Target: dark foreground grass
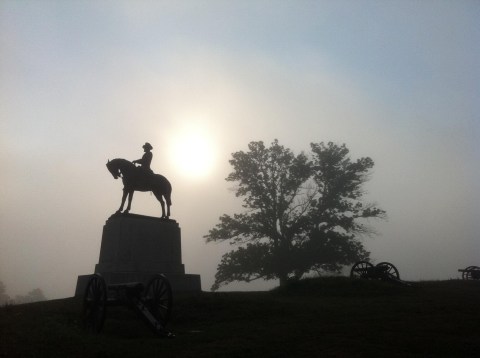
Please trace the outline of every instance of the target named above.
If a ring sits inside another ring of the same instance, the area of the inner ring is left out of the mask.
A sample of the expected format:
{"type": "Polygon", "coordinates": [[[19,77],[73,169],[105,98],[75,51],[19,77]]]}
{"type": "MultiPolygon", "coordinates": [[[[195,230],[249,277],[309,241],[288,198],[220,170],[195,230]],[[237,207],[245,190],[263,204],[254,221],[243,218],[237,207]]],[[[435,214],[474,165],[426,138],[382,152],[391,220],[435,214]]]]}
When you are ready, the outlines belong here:
{"type": "Polygon", "coordinates": [[[157,339],[133,313],[121,307],[109,308],[103,332],[94,336],[83,331],[80,324],[81,300],[73,298],[0,308],[0,357],[7,357],[261,357],[469,357],[480,356],[480,282],[468,281],[416,282],[413,287],[396,286],[387,283],[337,278],[307,280],[268,292],[206,293],[190,296],[175,297],[173,317],[169,327],[177,336],[172,339],[157,339]]]}

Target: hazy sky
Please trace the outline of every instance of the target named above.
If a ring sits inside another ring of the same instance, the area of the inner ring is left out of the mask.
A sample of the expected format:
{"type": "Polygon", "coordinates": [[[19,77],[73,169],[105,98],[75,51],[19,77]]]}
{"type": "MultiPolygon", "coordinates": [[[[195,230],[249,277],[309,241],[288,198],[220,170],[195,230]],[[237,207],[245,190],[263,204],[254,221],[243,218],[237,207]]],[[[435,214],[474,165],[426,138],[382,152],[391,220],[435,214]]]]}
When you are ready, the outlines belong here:
{"type": "MultiPolygon", "coordinates": [[[[217,266],[228,245],[206,244],[202,237],[218,222],[219,215],[241,211],[241,203],[224,179],[230,171],[228,160],[233,151],[244,150],[250,141],[262,140],[269,144],[275,138],[296,152],[309,149],[309,142],[331,141],[347,144],[354,159],[367,155],[376,162],[367,196],[388,212],[388,221],[372,223],[380,234],[363,240],[374,262],[391,261],[406,280],[458,278],[457,268],[480,264],[480,1],[136,1],[0,1],[0,277],[12,297],[40,286],[48,298],[73,296],[77,275],[92,273],[98,261],[103,224],[120,204],[122,184],[109,174],[104,163],[113,158],[139,159],[146,140],[154,146],[152,169],[168,177],[173,185],[172,217],[181,225],[183,258],[187,273],[201,274],[203,290],[210,289],[217,266]]],[[[132,212],[156,216],[161,212],[157,201],[148,193],[135,193],[132,212]]],[[[230,285],[226,289],[262,289],[276,284],[230,285]]]]}

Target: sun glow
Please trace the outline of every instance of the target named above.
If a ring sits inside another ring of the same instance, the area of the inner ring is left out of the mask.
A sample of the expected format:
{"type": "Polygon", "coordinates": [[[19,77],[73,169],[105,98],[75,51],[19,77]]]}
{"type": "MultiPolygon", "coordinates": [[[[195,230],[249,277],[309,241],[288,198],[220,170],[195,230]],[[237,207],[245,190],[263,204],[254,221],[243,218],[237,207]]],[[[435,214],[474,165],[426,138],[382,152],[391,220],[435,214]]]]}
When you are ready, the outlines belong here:
{"type": "Polygon", "coordinates": [[[174,165],[183,175],[191,177],[206,177],[212,170],[215,162],[216,152],[213,145],[212,140],[209,135],[200,129],[191,128],[189,129],[184,129],[172,138],[171,146],[171,157],[174,165]]]}

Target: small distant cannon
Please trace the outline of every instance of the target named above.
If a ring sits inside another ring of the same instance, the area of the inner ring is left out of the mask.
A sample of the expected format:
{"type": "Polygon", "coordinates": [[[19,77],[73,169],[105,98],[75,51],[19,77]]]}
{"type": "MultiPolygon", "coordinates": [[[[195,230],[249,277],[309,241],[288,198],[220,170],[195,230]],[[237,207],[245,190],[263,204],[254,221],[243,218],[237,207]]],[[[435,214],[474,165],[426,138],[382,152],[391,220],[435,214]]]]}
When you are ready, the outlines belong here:
{"type": "Polygon", "coordinates": [[[172,292],[170,283],[164,275],[158,274],[151,279],[146,286],[140,282],[107,285],[104,278],[99,274],[93,274],[89,280],[85,292],[83,300],[83,322],[86,329],[93,333],[98,333],[102,330],[107,310],[107,306],[113,306],[124,305],[134,310],[147,324],[157,335],[164,337],[173,337],[173,334],[165,329],[170,317],[172,308],[172,292]]]}
{"type": "Polygon", "coordinates": [[[462,272],[462,279],[465,280],[480,280],[480,267],[476,266],[468,266],[467,268],[457,270],[460,272],[462,272]]]}
{"type": "Polygon", "coordinates": [[[396,267],[392,264],[388,262],[381,262],[374,266],[374,265],[367,261],[359,261],[352,266],[350,274],[350,278],[358,278],[374,280],[380,280],[393,282],[408,285],[408,283],[404,281],[400,280],[399,272],[396,267]]]}

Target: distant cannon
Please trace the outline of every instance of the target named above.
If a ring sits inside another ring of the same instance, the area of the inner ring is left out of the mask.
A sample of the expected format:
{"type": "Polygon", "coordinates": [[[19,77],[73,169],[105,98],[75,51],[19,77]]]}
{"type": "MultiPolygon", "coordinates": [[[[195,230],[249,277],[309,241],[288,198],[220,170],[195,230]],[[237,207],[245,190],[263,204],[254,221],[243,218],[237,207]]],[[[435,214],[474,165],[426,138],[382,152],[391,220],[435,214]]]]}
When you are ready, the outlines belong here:
{"type": "Polygon", "coordinates": [[[171,337],[174,335],[167,331],[165,327],[169,320],[172,308],[172,292],[170,284],[164,275],[158,274],[153,277],[145,287],[143,283],[139,282],[135,282],[120,284],[107,285],[104,278],[99,274],[94,274],[90,278],[86,288],[83,300],[83,322],[86,329],[93,333],[98,333],[102,330],[108,306],[124,305],[134,310],[148,325],[157,335],[164,337],[171,337]]]}
{"type": "Polygon", "coordinates": [[[462,279],[467,280],[480,280],[480,267],[476,266],[468,266],[467,268],[457,270],[460,272],[462,272],[462,279]]]}
{"type": "Polygon", "coordinates": [[[392,264],[388,262],[381,262],[374,266],[374,265],[367,261],[359,261],[352,266],[350,273],[350,277],[355,279],[356,278],[375,280],[380,280],[404,284],[405,286],[410,284],[401,280],[400,277],[399,272],[396,267],[392,264]]]}

